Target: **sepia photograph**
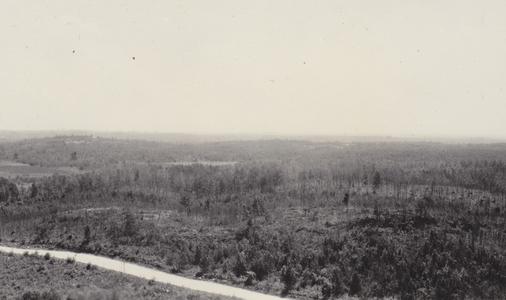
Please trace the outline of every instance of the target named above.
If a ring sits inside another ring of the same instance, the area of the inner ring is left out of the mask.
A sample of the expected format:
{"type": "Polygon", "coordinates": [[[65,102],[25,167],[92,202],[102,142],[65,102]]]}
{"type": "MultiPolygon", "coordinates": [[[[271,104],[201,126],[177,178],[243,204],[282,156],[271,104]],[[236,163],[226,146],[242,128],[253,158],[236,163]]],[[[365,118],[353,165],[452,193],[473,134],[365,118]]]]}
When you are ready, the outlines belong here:
{"type": "Polygon", "coordinates": [[[337,300],[447,300],[506,300],[506,1],[500,0],[270,0],[0,0],[0,300],[337,300]]]}

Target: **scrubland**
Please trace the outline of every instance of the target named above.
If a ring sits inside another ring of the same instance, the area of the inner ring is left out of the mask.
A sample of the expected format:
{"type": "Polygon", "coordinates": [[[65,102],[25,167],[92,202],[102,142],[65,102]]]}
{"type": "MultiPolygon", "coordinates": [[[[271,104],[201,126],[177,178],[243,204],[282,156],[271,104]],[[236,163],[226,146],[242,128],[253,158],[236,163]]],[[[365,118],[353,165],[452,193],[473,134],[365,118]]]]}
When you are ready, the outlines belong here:
{"type": "Polygon", "coordinates": [[[0,243],[71,250],[121,258],[186,276],[218,281],[268,293],[304,299],[325,299],[345,296],[414,299],[500,299],[506,297],[506,161],[506,144],[384,143],[355,143],[287,141],[253,141],[194,144],[178,144],[79,137],[59,137],[0,144],[0,158],[45,167],[71,167],[81,169],[79,173],[38,178],[18,177],[0,182],[0,243]],[[232,163],[200,164],[183,162],[211,161],[232,163]]]}
{"type": "Polygon", "coordinates": [[[193,299],[209,300],[226,299],[220,297],[198,293],[157,283],[153,281],[147,281],[98,269],[93,266],[77,264],[71,260],[61,261],[48,256],[41,257],[29,255],[20,256],[1,253],[0,258],[0,299],[43,300],[59,300],[63,299],[84,300],[107,300],[126,299],[130,300],[143,299],[176,299],[180,300],[193,299]]]}

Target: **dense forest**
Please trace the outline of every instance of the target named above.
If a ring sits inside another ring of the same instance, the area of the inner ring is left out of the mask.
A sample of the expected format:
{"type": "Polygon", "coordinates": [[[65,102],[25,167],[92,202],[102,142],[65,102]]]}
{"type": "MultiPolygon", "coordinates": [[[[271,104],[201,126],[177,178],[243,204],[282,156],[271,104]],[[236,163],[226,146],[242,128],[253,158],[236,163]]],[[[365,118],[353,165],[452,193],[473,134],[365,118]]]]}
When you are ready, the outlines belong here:
{"type": "Polygon", "coordinates": [[[0,237],[2,242],[23,245],[36,245],[116,256],[184,275],[216,280],[266,292],[299,298],[328,299],[347,295],[363,297],[399,297],[405,299],[457,299],[470,298],[497,299],[506,297],[506,144],[462,144],[386,142],[354,143],[275,140],[182,144],[98,138],[89,136],[56,137],[0,143],[0,160],[17,162],[46,167],[78,167],[81,173],[32,178],[28,176],[0,180],[0,237]],[[206,162],[232,162],[212,165],[206,162]]]}

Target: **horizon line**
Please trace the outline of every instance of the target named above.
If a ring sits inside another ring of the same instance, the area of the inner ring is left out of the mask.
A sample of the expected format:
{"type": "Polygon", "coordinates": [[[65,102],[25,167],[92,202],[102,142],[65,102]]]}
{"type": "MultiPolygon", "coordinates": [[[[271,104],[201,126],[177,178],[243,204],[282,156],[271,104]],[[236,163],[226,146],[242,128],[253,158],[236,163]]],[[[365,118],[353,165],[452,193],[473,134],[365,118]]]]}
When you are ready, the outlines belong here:
{"type": "Polygon", "coordinates": [[[163,131],[133,130],[82,129],[0,129],[0,133],[37,133],[41,134],[48,133],[70,133],[108,134],[122,134],[155,135],[179,135],[199,137],[241,137],[258,137],[287,138],[302,137],[325,138],[377,138],[388,139],[429,140],[433,139],[438,140],[474,140],[502,142],[506,142],[506,136],[465,135],[439,134],[376,134],[372,133],[366,134],[356,133],[358,134],[340,133],[290,133],[268,132],[200,132],[163,131]]]}

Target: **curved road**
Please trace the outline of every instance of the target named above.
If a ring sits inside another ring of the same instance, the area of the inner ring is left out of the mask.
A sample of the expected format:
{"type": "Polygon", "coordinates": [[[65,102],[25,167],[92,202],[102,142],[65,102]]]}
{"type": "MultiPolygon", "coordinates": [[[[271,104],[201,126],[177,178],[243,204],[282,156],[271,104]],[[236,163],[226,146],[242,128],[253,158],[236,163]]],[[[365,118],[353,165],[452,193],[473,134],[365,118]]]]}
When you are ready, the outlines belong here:
{"type": "Polygon", "coordinates": [[[274,300],[287,299],[279,297],[260,293],[222,284],[206,281],[191,279],[171,274],[135,264],[89,254],[78,253],[66,251],[62,251],[39,249],[29,249],[0,246],[0,252],[17,254],[21,255],[27,252],[30,254],[36,254],[43,257],[47,252],[52,258],[63,259],[72,258],[77,262],[85,264],[90,264],[104,269],[118,272],[142,278],[189,289],[213,294],[250,300],[274,300]]]}

